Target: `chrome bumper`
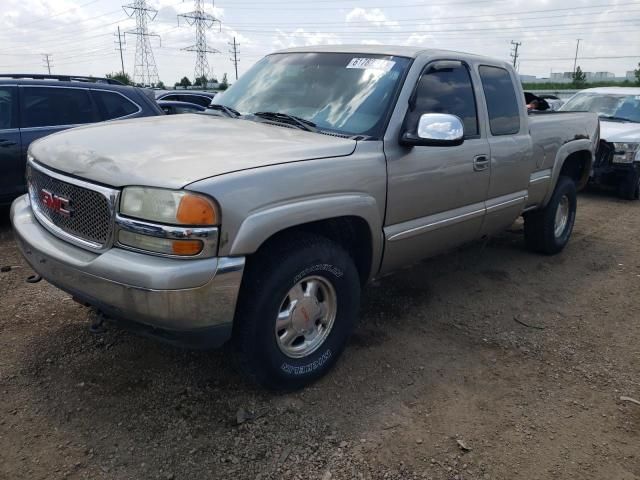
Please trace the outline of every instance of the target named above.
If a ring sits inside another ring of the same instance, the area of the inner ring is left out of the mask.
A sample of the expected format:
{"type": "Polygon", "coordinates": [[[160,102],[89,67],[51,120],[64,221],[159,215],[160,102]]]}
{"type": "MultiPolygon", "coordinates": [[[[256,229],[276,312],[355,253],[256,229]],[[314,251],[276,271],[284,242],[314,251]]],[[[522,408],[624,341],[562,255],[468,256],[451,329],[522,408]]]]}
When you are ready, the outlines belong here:
{"type": "Polygon", "coordinates": [[[12,203],[10,215],[18,245],[23,255],[35,271],[52,284],[117,319],[133,321],[151,327],[170,331],[196,333],[201,330],[215,329],[221,333],[220,343],[227,339],[230,334],[245,261],[243,257],[213,258],[186,260],[165,258],[114,248],[102,253],[94,253],[70,244],[52,235],[36,219],[30,206],[27,196],[23,195],[12,203]]]}

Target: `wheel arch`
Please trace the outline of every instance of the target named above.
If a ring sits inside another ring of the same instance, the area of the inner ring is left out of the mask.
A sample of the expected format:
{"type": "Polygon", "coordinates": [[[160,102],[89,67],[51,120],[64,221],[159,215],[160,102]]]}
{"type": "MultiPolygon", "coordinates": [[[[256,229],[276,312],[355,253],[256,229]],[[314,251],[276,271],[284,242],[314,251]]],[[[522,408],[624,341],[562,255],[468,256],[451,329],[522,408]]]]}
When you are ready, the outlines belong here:
{"type": "Polygon", "coordinates": [[[560,176],[567,176],[573,179],[576,185],[577,191],[585,187],[588,181],[594,158],[593,143],[588,139],[580,139],[568,143],[562,146],[558,151],[552,172],[552,181],[548,192],[544,200],[543,205],[547,205],[554,191],[560,176]]]}
{"type": "Polygon", "coordinates": [[[383,245],[381,214],[375,199],[367,195],[354,194],[310,199],[298,202],[270,207],[253,213],[243,221],[231,245],[230,255],[245,255],[250,256],[260,250],[268,247],[269,243],[283,237],[301,232],[313,233],[330,239],[341,245],[353,258],[360,275],[363,284],[377,273],[381,261],[383,245]]]}

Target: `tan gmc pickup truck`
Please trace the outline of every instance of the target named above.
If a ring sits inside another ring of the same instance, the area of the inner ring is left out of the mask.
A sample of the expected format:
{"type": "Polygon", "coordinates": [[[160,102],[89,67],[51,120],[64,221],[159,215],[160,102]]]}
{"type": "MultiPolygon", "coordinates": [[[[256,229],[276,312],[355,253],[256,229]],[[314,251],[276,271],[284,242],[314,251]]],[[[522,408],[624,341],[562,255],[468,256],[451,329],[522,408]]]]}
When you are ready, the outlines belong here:
{"type": "Polygon", "coordinates": [[[10,212],[17,239],[25,258],[46,280],[123,325],[177,344],[213,347],[232,341],[242,366],[253,379],[272,389],[300,388],[324,375],[340,356],[355,325],[362,287],[371,279],[462,244],[499,232],[524,215],[526,246],[544,254],[559,253],[570,239],[576,212],[576,190],[587,181],[600,133],[596,114],[564,113],[528,115],[517,74],[503,61],[455,52],[408,47],[360,45],[298,48],[277,52],[260,60],[224,94],[216,96],[209,115],[180,115],[118,121],[77,128],[32,143],[27,170],[29,193],[15,201],[10,212]]]}

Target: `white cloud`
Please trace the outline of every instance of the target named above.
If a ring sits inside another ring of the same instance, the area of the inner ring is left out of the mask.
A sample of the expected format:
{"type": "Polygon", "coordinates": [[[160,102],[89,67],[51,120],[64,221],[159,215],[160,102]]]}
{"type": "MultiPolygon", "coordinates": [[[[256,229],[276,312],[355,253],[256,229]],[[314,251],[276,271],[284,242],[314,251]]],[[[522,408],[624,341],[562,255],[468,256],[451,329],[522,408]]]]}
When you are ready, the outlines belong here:
{"type": "Polygon", "coordinates": [[[367,22],[375,26],[397,27],[399,22],[389,20],[383,12],[379,8],[369,9],[370,10],[358,7],[353,9],[346,15],[345,19],[347,23],[363,22],[367,22]]]}
{"type": "Polygon", "coordinates": [[[340,39],[338,35],[330,33],[308,32],[303,28],[299,28],[294,31],[289,33],[279,29],[277,29],[277,35],[273,42],[274,46],[279,49],[301,46],[308,46],[332,44],[339,44],[343,43],[340,39]]]}

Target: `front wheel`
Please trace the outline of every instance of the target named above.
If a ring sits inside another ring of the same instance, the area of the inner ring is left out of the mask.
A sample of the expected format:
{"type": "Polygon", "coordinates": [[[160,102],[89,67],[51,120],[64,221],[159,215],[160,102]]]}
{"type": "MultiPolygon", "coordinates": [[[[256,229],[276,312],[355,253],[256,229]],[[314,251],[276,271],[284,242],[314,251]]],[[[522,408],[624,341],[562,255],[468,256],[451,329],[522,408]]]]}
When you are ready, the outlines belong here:
{"type": "Polygon", "coordinates": [[[257,383],[274,390],[292,390],[303,387],[324,375],[335,362],[343,350],[352,330],[359,306],[360,294],[360,279],[353,260],[339,245],[323,237],[302,233],[295,236],[277,240],[261,249],[249,262],[241,290],[234,334],[234,340],[242,369],[257,383]]]}
{"type": "Polygon", "coordinates": [[[559,179],[554,192],[548,204],[543,209],[529,212],[524,215],[525,223],[524,222],[525,241],[528,248],[533,251],[548,254],[555,254],[561,251],[568,242],[574,226],[577,206],[575,182],[570,178],[562,176],[559,179]]]}

